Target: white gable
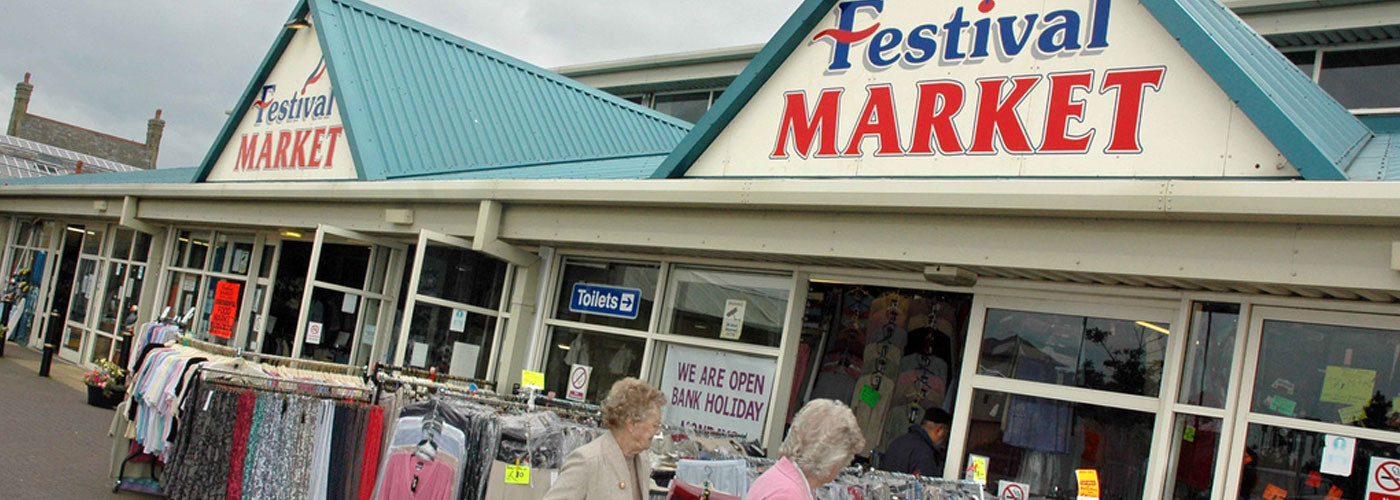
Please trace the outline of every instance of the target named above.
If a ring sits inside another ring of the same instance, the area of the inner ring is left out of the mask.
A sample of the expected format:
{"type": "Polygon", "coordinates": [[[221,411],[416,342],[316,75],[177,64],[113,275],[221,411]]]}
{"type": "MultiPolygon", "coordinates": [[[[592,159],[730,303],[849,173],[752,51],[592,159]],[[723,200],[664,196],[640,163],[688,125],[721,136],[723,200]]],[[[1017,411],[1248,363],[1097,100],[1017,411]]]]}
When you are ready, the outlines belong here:
{"type": "Polygon", "coordinates": [[[1141,4],[1133,0],[957,1],[859,0],[838,2],[686,172],[691,177],[743,176],[908,177],[949,176],[1123,177],[1298,177],[1298,172],[1141,4]]]}
{"type": "Polygon", "coordinates": [[[246,111],[234,134],[229,138],[207,178],[208,181],[264,181],[357,179],[358,175],[342,123],[329,75],[314,28],[307,27],[297,31],[266,80],[258,85],[255,101],[246,111]]]}

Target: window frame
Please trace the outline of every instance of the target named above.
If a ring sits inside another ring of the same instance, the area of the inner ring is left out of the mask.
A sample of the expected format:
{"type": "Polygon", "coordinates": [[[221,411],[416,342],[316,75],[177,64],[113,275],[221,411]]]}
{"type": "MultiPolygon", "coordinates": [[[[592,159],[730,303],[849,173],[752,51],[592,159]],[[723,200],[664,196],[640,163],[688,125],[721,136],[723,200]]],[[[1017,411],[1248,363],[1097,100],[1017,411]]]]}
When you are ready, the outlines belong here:
{"type": "MultiPolygon", "coordinates": [[[[1312,74],[1307,75],[1312,82],[1319,85],[1322,68],[1326,53],[1331,52],[1376,49],[1400,49],[1400,40],[1378,42],[1358,42],[1321,46],[1310,46],[1279,49],[1279,53],[1284,54],[1310,52],[1314,54],[1312,64],[1312,74]]],[[[1369,108],[1347,108],[1348,111],[1355,115],[1379,115],[1400,113],[1400,106],[1390,106],[1392,107],[1369,108]]]]}

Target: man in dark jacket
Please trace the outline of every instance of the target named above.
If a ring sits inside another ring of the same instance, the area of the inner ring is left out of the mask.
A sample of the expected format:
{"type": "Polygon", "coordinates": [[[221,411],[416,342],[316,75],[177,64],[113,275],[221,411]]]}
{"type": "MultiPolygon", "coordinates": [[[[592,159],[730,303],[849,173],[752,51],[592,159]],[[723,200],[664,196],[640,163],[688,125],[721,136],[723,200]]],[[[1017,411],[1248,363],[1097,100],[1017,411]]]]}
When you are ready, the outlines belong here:
{"type": "Polygon", "coordinates": [[[943,474],[946,452],[946,444],[952,419],[950,414],[943,410],[935,408],[927,411],[921,424],[909,426],[909,432],[897,438],[890,444],[881,461],[879,468],[887,471],[937,477],[943,474]]]}

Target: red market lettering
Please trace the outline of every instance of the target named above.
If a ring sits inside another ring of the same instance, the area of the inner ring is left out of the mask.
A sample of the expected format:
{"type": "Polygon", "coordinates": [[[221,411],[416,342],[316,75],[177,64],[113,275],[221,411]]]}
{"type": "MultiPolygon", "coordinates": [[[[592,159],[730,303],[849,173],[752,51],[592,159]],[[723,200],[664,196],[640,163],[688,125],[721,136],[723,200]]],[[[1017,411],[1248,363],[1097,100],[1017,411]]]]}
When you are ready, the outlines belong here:
{"type": "Polygon", "coordinates": [[[241,137],[237,159],[234,167],[234,171],[248,171],[323,168],[333,168],[335,149],[343,130],[342,126],[330,126],[304,129],[273,132],[246,134],[241,137]]]}
{"type": "Polygon", "coordinates": [[[968,91],[961,82],[944,79],[917,83],[914,116],[908,137],[902,136],[892,86],[887,83],[868,85],[858,121],[844,141],[838,142],[839,109],[844,89],[823,89],[810,109],[805,91],[786,92],[772,159],[787,159],[791,153],[803,158],[824,158],[859,157],[865,153],[867,139],[876,139],[875,157],[931,155],[937,153],[945,155],[1043,154],[1088,153],[1097,134],[1093,127],[1078,135],[1070,134],[1070,121],[1083,123],[1088,105],[1106,105],[1111,98],[1115,109],[1104,154],[1140,153],[1143,149],[1139,136],[1147,91],[1160,92],[1165,77],[1166,67],[1108,69],[1094,93],[1092,70],[1052,74],[978,79],[975,103],[969,103],[968,91]],[[1039,142],[1033,144],[1025,125],[1027,111],[1022,109],[1026,96],[1048,80],[1048,105],[1037,114],[1045,124],[1039,142]],[[969,108],[975,114],[969,142],[953,122],[953,118],[969,108]]]}

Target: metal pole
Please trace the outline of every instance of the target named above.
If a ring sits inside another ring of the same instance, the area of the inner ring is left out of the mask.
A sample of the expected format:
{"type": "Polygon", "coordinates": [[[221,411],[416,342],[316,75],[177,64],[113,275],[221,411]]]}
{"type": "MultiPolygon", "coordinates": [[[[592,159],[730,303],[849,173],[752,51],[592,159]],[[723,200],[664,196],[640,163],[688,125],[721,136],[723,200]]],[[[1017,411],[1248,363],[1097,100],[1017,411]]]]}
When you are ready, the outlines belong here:
{"type": "MultiPolygon", "coordinates": [[[[13,301],[2,301],[0,304],[4,304],[0,308],[3,308],[3,313],[0,313],[0,325],[8,325],[8,319],[12,311],[13,301]]],[[[5,354],[5,349],[10,333],[6,326],[0,326],[0,358],[3,358],[5,354]]]]}
{"type": "MultiPolygon", "coordinates": [[[[44,342],[44,346],[38,375],[42,377],[49,377],[53,358],[57,351],[63,328],[56,328],[51,324],[46,325],[47,330],[44,342]]],[[[50,312],[50,316],[59,316],[56,313],[50,312]]]]}

